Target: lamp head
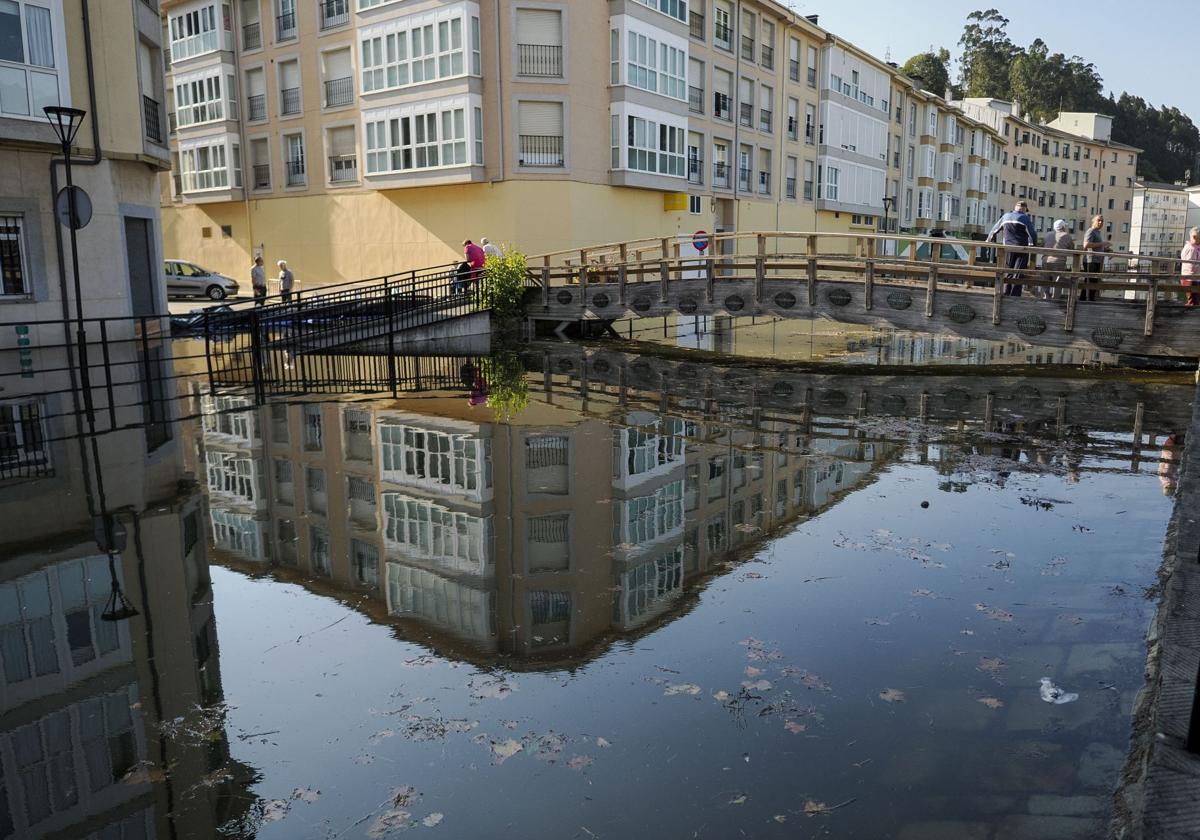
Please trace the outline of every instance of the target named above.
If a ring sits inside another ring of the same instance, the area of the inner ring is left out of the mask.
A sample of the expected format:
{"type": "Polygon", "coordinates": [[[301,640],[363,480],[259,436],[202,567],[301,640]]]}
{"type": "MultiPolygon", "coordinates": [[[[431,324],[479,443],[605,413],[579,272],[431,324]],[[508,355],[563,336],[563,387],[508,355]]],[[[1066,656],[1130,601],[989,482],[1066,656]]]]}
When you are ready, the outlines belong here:
{"type": "Polygon", "coordinates": [[[81,109],[63,106],[45,106],[43,110],[55,133],[64,148],[69,148],[73,143],[86,112],[81,109]]]}

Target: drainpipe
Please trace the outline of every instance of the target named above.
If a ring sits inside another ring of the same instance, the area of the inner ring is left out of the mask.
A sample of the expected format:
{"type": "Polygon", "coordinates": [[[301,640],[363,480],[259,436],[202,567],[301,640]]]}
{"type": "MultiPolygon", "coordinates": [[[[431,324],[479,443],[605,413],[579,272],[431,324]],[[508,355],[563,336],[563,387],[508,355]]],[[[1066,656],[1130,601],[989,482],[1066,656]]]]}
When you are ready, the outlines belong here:
{"type": "Polygon", "coordinates": [[[499,177],[491,179],[491,183],[505,180],[505,128],[503,96],[503,86],[501,70],[501,54],[502,42],[501,35],[500,0],[494,0],[495,30],[495,45],[496,103],[498,123],[499,153],[499,177]]]}
{"type": "Polygon", "coordinates": [[[738,170],[733,180],[734,220],[734,235],[740,230],[740,208],[739,195],[740,173],[740,84],[741,52],[740,41],[741,35],[742,7],[741,0],[735,6],[735,17],[732,22],[731,33],[732,46],[735,52],[735,78],[733,82],[734,89],[732,92],[734,101],[739,105],[739,114],[734,119],[733,158],[738,170]]]}

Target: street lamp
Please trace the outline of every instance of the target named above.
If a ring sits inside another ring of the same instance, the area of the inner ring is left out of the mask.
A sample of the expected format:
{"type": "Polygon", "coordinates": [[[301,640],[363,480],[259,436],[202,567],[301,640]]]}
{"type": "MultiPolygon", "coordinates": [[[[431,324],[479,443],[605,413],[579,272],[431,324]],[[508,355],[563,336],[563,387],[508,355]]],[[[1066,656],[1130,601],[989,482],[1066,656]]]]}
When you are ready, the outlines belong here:
{"type": "MultiPolygon", "coordinates": [[[[885,234],[890,233],[889,220],[889,212],[894,205],[895,207],[897,200],[895,196],[884,196],[882,200],[884,211],[884,219],[883,230],[885,234]]],[[[886,239],[885,241],[885,254],[886,252],[886,239]]]]}

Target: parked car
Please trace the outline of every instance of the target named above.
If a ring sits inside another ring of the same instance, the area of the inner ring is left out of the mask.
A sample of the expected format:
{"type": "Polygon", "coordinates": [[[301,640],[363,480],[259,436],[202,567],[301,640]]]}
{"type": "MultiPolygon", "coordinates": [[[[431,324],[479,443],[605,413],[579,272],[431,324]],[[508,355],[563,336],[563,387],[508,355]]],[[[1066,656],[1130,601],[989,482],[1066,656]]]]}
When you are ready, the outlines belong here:
{"type": "Polygon", "coordinates": [[[213,300],[222,300],[229,296],[236,295],[239,289],[238,283],[230,278],[208,270],[193,263],[183,260],[169,259],[164,262],[164,272],[168,296],[175,297],[205,296],[213,300]]]}

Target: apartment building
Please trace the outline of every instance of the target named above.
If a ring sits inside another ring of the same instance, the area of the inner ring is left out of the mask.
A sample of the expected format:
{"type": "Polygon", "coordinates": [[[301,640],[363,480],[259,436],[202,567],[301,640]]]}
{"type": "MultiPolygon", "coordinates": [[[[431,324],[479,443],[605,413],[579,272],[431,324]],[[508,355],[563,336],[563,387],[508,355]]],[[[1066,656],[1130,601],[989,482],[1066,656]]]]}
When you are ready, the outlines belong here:
{"type": "Polygon", "coordinates": [[[1039,236],[1052,231],[1054,220],[1063,219],[1076,236],[1090,226],[1093,215],[1104,215],[1104,231],[1115,251],[1129,251],[1138,149],[1111,140],[1111,117],[1099,114],[1063,113],[1045,126],[1022,119],[1019,105],[1000,100],[970,98],[952,104],[977,120],[984,122],[1003,134],[1006,145],[1001,156],[1002,204],[1011,204],[1020,199],[1027,199],[1039,236]]]}
{"type": "Polygon", "coordinates": [[[1189,199],[1188,189],[1184,185],[1136,181],[1132,201],[1130,243],[1129,252],[1142,256],[1178,258],[1182,248],[1187,240],[1189,199]]]}

